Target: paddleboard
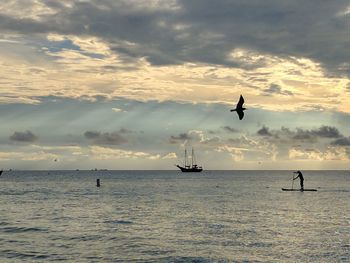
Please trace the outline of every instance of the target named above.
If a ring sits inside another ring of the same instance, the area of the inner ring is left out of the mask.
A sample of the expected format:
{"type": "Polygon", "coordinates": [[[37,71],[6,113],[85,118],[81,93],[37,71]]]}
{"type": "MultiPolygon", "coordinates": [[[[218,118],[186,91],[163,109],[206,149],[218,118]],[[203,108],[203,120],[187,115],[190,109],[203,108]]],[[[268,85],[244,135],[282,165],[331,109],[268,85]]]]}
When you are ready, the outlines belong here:
{"type": "Polygon", "coordinates": [[[282,191],[301,191],[299,192],[308,191],[317,191],[317,189],[303,189],[305,190],[297,189],[290,189],[282,188],[282,191]]]}

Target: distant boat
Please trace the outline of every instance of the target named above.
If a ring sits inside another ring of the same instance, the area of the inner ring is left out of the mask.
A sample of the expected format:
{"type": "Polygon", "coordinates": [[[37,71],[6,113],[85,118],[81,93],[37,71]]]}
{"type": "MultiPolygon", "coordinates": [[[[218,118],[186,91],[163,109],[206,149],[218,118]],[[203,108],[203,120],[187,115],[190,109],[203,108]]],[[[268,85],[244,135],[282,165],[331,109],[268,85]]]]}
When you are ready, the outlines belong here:
{"type": "Polygon", "coordinates": [[[197,165],[196,163],[196,159],[194,154],[194,150],[192,147],[191,162],[189,165],[188,160],[187,151],[185,148],[185,155],[184,166],[176,165],[182,172],[201,172],[203,170],[202,167],[197,165]]]}

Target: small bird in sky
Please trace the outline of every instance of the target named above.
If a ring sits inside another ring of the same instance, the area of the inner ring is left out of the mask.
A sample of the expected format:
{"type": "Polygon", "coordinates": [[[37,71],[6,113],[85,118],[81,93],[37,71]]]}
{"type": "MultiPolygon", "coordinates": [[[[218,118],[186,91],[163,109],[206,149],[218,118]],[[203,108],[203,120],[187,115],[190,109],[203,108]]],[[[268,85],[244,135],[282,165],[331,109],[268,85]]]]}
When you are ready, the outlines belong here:
{"type": "Polygon", "coordinates": [[[244,99],[242,95],[240,95],[240,98],[237,104],[235,109],[232,109],[230,110],[231,112],[236,111],[238,115],[240,120],[242,120],[244,116],[244,110],[245,110],[247,109],[243,107],[244,101],[244,99]]]}

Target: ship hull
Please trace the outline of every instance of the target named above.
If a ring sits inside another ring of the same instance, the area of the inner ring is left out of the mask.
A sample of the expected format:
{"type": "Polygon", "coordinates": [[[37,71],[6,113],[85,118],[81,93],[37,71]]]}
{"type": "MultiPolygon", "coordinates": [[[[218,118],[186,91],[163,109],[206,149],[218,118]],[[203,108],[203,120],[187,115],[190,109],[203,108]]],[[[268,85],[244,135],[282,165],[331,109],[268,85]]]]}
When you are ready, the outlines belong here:
{"type": "Polygon", "coordinates": [[[204,169],[196,167],[188,168],[177,165],[178,168],[183,172],[200,172],[204,169]]]}

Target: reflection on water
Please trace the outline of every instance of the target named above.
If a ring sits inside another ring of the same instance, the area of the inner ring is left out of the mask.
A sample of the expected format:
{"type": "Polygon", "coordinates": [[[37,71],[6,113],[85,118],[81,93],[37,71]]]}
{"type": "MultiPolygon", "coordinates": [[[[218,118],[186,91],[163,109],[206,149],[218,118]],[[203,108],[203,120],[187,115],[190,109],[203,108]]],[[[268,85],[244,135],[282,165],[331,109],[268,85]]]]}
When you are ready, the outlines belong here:
{"type": "Polygon", "coordinates": [[[53,261],[82,262],[243,262],[350,262],[350,173],[339,171],[304,171],[306,188],[317,188],[319,192],[282,192],[280,187],[290,187],[291,171],[206,171],[200,174],[184,174],[174,171],[65,171],[37,172],[5,171],[0,180],[0,262],[41,262],[53,261]],[[96,188],[96,178],[101,178],[101,188],[96,188]]]}

